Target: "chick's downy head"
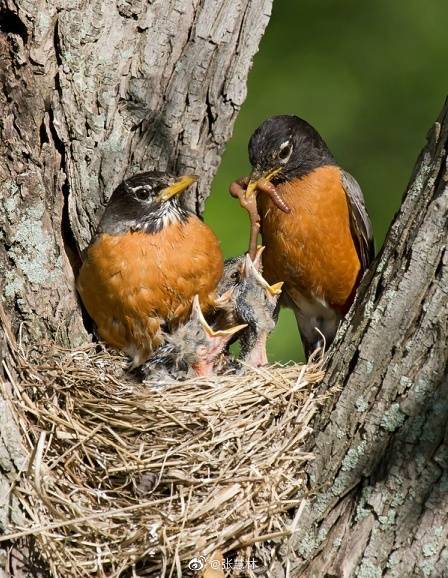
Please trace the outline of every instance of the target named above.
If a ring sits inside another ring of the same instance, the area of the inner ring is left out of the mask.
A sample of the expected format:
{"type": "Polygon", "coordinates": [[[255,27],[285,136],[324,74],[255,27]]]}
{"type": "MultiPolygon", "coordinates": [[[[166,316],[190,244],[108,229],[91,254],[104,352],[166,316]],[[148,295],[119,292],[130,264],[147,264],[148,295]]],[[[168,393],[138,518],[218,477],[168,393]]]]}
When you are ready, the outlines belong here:
{"type": "Polygon", "coordinates": [[[197,376],[209,376],[213,374],[215,362],[226,346],[230,339],[239,331],[247,326],[242,324],[222,329],[215,329],[209,325],[202,312],[197,294],[193,300],[191,314],[189,320],[178,328],[171,334],[166,334],[164,345],[155,352],[145,366],[145,376],[155,376],[160,371],[173,377],[181,377],[185,378],[197,376]]]}

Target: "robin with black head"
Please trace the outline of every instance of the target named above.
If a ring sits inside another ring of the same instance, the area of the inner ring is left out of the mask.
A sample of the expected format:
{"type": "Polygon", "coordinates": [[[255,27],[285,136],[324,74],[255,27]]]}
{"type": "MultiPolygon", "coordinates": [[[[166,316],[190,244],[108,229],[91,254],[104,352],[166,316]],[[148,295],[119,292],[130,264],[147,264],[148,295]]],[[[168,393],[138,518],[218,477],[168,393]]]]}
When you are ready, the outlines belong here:
{"type": "Polygon", "coordinates": [[[208,226],[183,206],[180,196],[197,178],[192,176],[174,177],[161,172],[148,172],[136,175],[122,182],[113,192],[87,253],[77,280],[77,288],[87,311],[94,321],[99,335],[107,343],[128,353],[135,368],[147,360],[153,350],[163,342],[163,332],[169,332],[188,319],[194,294],[198,294],[204,313],[213,307],[216,287],[223,273],[223,258],[218,239],[208,226]]]}
{"type": "Polygon", "coordinates": [[[278,204],[273,202],[272,195],[258,194],[257,199],[263,243],[266,247],[263,257],[264,276],[270,283],[280,280],[285,282],[281,302],[294,310],[307,357],[322,343],[322,334],[327,346],[331,344],[340,322],[353,301],[356,289],[374,254],[372,226],[366,209],[362,192],[356,180],[339,166],[319,133],[307,122],[295,116],[282,115],[269,118],[256,129],[249,142],[249,158],[253,169],[248,184],[244,183],[245,195],[248,199],[255,193],[260,182],[265,190],[267,182],[275,187],[277,193],[289,209],[289,213],[279,209],[278,204]]]}

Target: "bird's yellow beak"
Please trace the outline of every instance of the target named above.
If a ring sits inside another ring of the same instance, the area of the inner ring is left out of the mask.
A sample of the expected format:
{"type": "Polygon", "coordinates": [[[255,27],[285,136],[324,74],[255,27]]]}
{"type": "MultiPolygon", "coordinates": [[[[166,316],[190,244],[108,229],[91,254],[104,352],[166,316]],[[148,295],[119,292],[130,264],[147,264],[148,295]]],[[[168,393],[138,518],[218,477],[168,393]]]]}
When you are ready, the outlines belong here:
{"type": "Polygon", "coordinates": [[[198,295],[195,295],[192,306],[192,318],[196,318],[198,320],[209,337],[230,336],[247,327],[247,324],[243,324],[228,328],[225,329],[215,330],[209,325],[204,316],[201,309],[198,295]]]}
{"type": "Polygon", "coordinates": [[[157,197],[159,201],[163,202],[168,200],[173,197],[180,194],[184,191],[191,185],[198,180],[198,177],[194,175],[184,175],[179,178],[176,182],[169,186],[161,190],[157,197]]]}
{"type": "Polygon", "coordinates": [[[259,247],[254,261],[253,262],[249,254],[246,254],[245,265],[244,271],[246,276],[253,275],[261,286],[273,297],[280,295],[282,291],[282,287],[285,282],[278,282],[272,285],[269,284],[257,268],[257,264],[261,258],[261,254],[265,247],[259,247]]]}
{"type": "Polygon", "coordinates": [[[250,177],[249,183],[246,190],[246,198],[250,197],[254,192],[257,187],[257,184],[260,179],[264,179],[270,182],[274,176],[280,172],[281,168],[277,168],[265,173],[261,173],[255,169],[252,173],[250,177]]]}
{"type": "Polygon", "coordinates": [[[267,290],[270,294],[272,296],[280,295],[282,291],[282,287],[284,283],[285,282],[278,282],[274,284],[269,286],[266,288],[267,290]]]}

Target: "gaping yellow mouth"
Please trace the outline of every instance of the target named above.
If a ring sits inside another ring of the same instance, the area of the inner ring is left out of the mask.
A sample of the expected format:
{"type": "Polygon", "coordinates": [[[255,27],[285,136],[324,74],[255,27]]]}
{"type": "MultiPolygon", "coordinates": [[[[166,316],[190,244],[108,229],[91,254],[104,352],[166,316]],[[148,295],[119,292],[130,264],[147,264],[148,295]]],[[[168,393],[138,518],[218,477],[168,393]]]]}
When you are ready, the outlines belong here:
{"type": "Polygon", "coordinates": [[[159,201],[163,202],[168,200],[173,197],[180,194],[184,191],[195,182],[198,180],[198,177],[194,175],[184,175],[179,178],[176,182],[169,186],[161,190],[157,197],[159,201]]]}
{"type": "Polygon", "coordinates": [[[192,311],[193,316],[198,320],[209,337],[212,337],[232,335],[245,328],[248,324],[243,324],[224,329],[219,330],[215,330],[209,325],[204,316],[201,309],[198,295],[195,295],[193,300],[192,311]]]}
{"type": "Polygon", "coordinates": [[[266,288],[267,290],[270,294],[272,296],[280,295],[282,291],[282,287],[284,283],[285,282],[278,282],[274,284],[269,286],[266,288]]]}
{"type": "Polygon", "coordinates": [[[251,176],[249,183],[246,190],[246,198],[250,197],[254,192],[257,187],[258,182],[261,178],[270,182],[276,174],[277,175],[281,170],[281,168],[276,168],[264,174],[258,174],[254,171],[251,176]]]}
{"type": "Polygon", "coordinates": [[[260,285],[273,297],[280,295],[282,291],[283,281],[270,285],[262,275],[257,268],[256,263],[260,260],[264,247],[258,247],[257,254],[253,262],[249,254],[246,254],[245,264],[245,268],[246,276],[250,272],[257,280],[260,285]]]}

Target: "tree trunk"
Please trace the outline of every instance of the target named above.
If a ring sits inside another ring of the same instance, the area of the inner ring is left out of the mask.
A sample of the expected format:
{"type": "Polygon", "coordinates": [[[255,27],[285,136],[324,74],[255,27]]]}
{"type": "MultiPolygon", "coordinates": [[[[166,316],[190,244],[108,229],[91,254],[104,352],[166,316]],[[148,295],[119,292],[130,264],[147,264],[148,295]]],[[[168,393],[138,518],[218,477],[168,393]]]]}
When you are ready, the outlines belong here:
{"type": "Polygon", "coordinates": [[[80,253],[88,244],[102,209],[112,191],[124,177],[145,170],[157,169],[200,174],[199,186],[188,197],[190,207],[201,213],[224,147],[246,93],[246,80],[253,58],[269,18],[272,0],[0,0],[0,159],[0,288],[5,300],[5,309],[16,332],[20,324],[23,338],[35,341],[50,337],[69,345],[77,345],[86,338],[73,284],[80,253]]]}
{"type": "MultiPolygon", "coordinates": [[[[23,342],[38,343],[49,337],[72,347],[87,339],[74,287],[74,275],[79,267],[81,251],[86,247],[109,195],[123,178],[144,170],[157,169],[200,174],[199,186],[190,193],[189,206],[200,214],[237,114],[245,98],[248,72],[270,15],[271,0],[0,0],[0,293],[0,372],[7,392],[8,373],[16,365],[8,345],[18,334],[23,342]]],[[[0,533],[8,521],[18,525],[21,515],[16,502],[9,504],[9,486],[24,466],[20,436],[0,389],[0,533]]],[[[6,552],[0,549],[0,577],[6,564],[6,552]]]]}
{"type": "MultiPolygon", "coordinates": [[[[378,578],[382,576],[401,578],[414,576],[437,577],[448,576],[448,308],[448,172],[447,161],[448,139],[448,104],[429,134],[427,144],[420,157],[401,207],[373,270],[364,281],[351,314],[338,334],[322,388],[338,384],[341,392],[330,400],[314,423],[315,434],[307,448],[317,456],[306,471],[310,498],[303,510],[296,533],[282,549],[282,565],[290,567],[290,576],[378,578]]],[[[283,568],[279,568],[278,576],[284,576],[283,568]]]]}

